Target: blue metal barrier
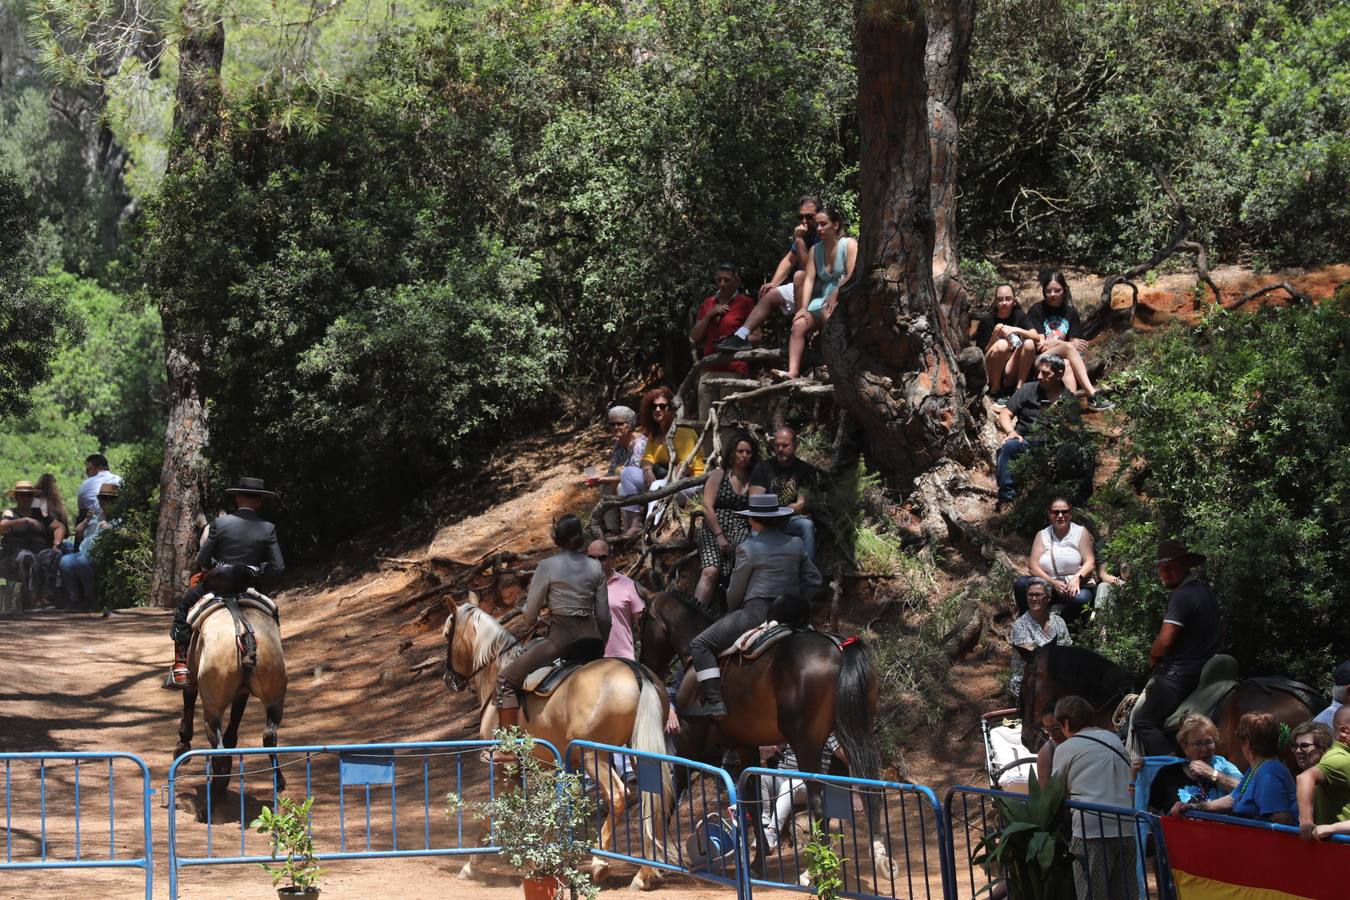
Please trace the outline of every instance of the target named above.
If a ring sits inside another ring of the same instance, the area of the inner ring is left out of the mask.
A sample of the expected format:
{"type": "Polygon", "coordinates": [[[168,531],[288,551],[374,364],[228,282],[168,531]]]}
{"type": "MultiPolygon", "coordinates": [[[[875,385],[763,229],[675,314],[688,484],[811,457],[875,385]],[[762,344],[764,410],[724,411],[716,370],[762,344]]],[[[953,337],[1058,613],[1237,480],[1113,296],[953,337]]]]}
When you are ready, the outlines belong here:
{"type": "MultiPolygon", "coordinates": [[[[248,845],[249,825],[264,803],[275,809],[279,793],[316,797],[309,824],[320,860],[491,854],[500,849],[492,843],[465,845],[466,813],[458,808],[446,815],[446,795],[462,796],[478,787],[491,799],[496,789],[496,767],[483,751],[495,747],[495,740],[452,741],[193,750],[175,760],[169,771],[168,788],[169,895],[172,900],[178,897],[180,867],[264,863],[274,860],[267,838],[255,834],[253,849],[248,845]],[[203,765],[204,833],[188,833],[177,825],[175,812],[181,780],[199,777],[184,768],[198,761],[203,765]],[[212,760],[224,757],[232,762],[228,785],[237,792],[237,800],[216,804],[208,787],[212,760]],[[237,817],[238,846],[227,854],[216,853],[216,815],[237,817]],[[288,771],[286,791],[278,791],[269,756],[278,756],[278,769],[288,771]],[[358,817],[357,840],[365,849],[349,849],[348,817],[358,817]],[[261,789],[256,797],[248,795],[247,775],[255,776],[261,789]],[[245,762],[260,757],[267,765],[245,772],[245,762]],[[293,781],[304,770],[303,793],[293,781]],[[347,789],[358,794],[357,802],[348,802],[347,789]]],[[[536,741],[536,748],[548,753],[560,768],[563,760],[555,747],[545,741],[536,741]]]]}
{"type": "MultiPolygon", "coordinates": [[[[1072,820],[1065,819],[1066,838],[1076,829],[1088,837],[1072,838],[1071,849],[1075,858],[1075,878],[1091,886],[1088,895],[1106,900],[1133,900],[1137,898],[1171,900],[1173,891],[1161,829],[1157,816],[1131,809],[1074,801],[1066,801],[1072,820]],[[1092,835],[1108,835],[1104,841],[1092,835]]],[[[946,793],[945,804],[952,900],[981,896],[988,893],[996,879],[974,862],[979,841],[987,834],[1002,829],[1003,823],[996,799],[1027,802],[1027,795],[958,785],[946,793]]]]}
{"type": "Polygon", "coordinates": [[[737,785],[742,807],[747,807],[746,856],[751,858],[755,824],[774,825],[779,841],[760,855],[761,873],[750,871],[749,885],[809,891],[809,880],[802,849],[810,839],[810,832],[796,826],[796,811],[805,808],[808,793],[819,793],[824,830],[841,858],[842,896],[868,898],[945,898],[948,877],[946,829],[942,807],[932,789],[911,784],[755,767],[742,771],[737,785]],[[757,778],[756,791],[749,782],[757,778]]]}
{"type": "Polygon", "coordinates": [[[608,809],[598,807],[588,837],[597,856],[736,887],[738,900],[749,900],[749,883],[743,876],[746,870],[745,842],[740,839],[738,795],[735,784],[724,769],[683,758],[576,739],[568,745],[565,756],[569,770],[584,775],[589,786],[610,783],[624,774],[640,801],[646,799],[648,808],[625,806],[624,815],[611,817],[608,809]],[[600,834],[607,818],[612,819],[613,833],[606,848],[601,846],[600,834]],[[713,859],[707,859],[707,847],[713,846],[713,859]],[[718,855],[717,849],[727,852],[725,857],[718,855]],[[647,828],[656,840],[649,840],[647,828]]]}
{"type": "MultiPolygon", "coordinates": [[[[1192,809],[1186,811],[1185,817],[1190,818],[1224,823],[1265,830],[1287,833],[1297,836],[1301,833],[1298,827],[1261,820],[1207,812],[1192,809]]],[[[1350,844],[1350,835],[1334,835],[1320,840],[1326,842],[1350,844]]]]}
{"type": "Polygon", "coordinates": [[[4,766],[5,812],[5,855],[0,870],[138,868],[144,871],[145,898],[151,900],[153,888],[153,859],[150,810],[153,791],[148,766],[136,755],[114,752],[39,752],[35,753],[0,753],[4,766]],[[117,765],[119,761],[133,764],[139,772],[140,788],[124,802],[140,806],[142,822],[138,828],[119,830],[117,819],[117,765]],[[106,856],[96,851],[104,846],[102,827],[92,830],[85,825],[91,811],[100,820],[106,817],[106,856]],[[140,845],[140,856],[118,857],[118,838],[125,844],[140,845]],[[23,777],[29,765],[35,766],[35,778],[30,780],[23,777]],[[52,771],[51,762],[72,763],[52,771]],[[25,842],[37,853],[24,854],[25,842]]]}

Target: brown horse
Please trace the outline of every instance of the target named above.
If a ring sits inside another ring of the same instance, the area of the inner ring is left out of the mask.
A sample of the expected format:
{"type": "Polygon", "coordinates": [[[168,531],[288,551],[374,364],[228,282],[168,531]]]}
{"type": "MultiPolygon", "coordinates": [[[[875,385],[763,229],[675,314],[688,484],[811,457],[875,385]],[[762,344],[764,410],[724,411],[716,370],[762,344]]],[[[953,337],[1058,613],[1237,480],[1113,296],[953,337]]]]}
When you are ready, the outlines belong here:
{"type": "MultiPolygon", "coordinates": [[[[736,751],[744,766],[758,765],[760,746],[791,745],[803,772],[818,773],[827,736],[833,731],[842,746],[852,777],[875,779],[879,777],[880,755],[874,731],[878,686],[866,648],[859,639],[849,639],[842,648],[821,632],[803,631],[781,640],[757,659],[748,661],[738,656],[721,660],[723,695],[729,714],[715,723],[700,716],[682,720],[682,746],[694,758],[706,757],[708,747],[715,745],[736,751]]],[[[717,618],[713,610],[680,593],[671,591],[654,594],[646,608],[641,627],[641,661],[656,672],[665,672],[677,654],[683,654],[694,637],[717,618]]],[[[691,672],[685,673],[676,708],[688,705],[698,694],[691,672]]],[[[876,839],[872,849],[878,864],[888,864],[885,843],[876,839]]],[[[869,822],[876,835],[876,804],[867,803],[869,822]]],[[[807,792],[814,812],[817,791],[807,792]]],[[[757,787],[759,779],[751,779],[751,790],[757,787]]],[[[762,828],[760,817],[755,817],[757,829],[762,828]]]]}
{"type": "MultiPolygon", "coordinates": [[[[579,739],[664,754],[665,692],[651,671],[642,670],[639,676],[626,660],[605,658],[589,661],[544,698],[531,693],[522,696],[522,728],[564,752],[571,741],[579,739]]],[[[452,611],[443,627],[447,656],[444,683],[457,692],[472,684],[476,685],[481,712],[480,737],[490,740],[498,727],[497,707],[491,701],[504,656],[520,642],[491,615],[479,608],[472,593],[468,601],[452,611]]],[[[587,752],[570,763],[596,778],[608,811],[601,829],[600,847],[613,849],[615,827],[628,805],[625,787],[608,753],[587,752]]],[[[664,819],[666,806],[672,796],[668,768],[663,766],[663,789],[658,800],[645,790],[641,795],[642,828],[649,848],[655,851],[654,824],[664,819]]],[[[659,870],[642,866],[633,879],[631,887],[642,890],[654,887],[661,878],[659,870]]],[[[608,874],[608,864],[600,857],[592,859],[592,877],[598,883],[608,874]]],[[[459,873],[461,878],[473,877],[472,857],[459,873]]]]}
{"type": "MultiPolygon", "coordinates": [[[[188,662],[190,673],[189,685],[183,690],[183,710],[175,758],[190,750],[196,701],[200,692],[205,729],[212,748],[235,748],[241,719],[250,696],[256,697],[265,708],[266,720],[262,743],[264,747],[275,747],[287,689],[287,675],[278,625],[269,614],[251,607],[241,607],[241,613],[252,627],[256,640],[256,659],[251,666],[238,647],[232,619],[227,610],[219,610],[205,620],[191,646],[188,662]],[[229,711],[228,723],[221,729],[227,707],[229,711]]],[[[232,756],[210,757],[210,788],[213,805],[221,801],[232,767],[232,756]]],[[[285,780],[275,755],[270,755],[277,791],[284,788],[285,780]]]]}
{"type": "MultiPolygon", "coordinates": [[[[1040,727],[1040,713],[1046,706],[1067,695],[1082,696],[1095,706],[1094,725],[1114,731],[1113,715],[1120,703],[1132,690],[1132,679],[1123,668],[1090,650],[1078,647],[1064,647],[1052,642],[1034,651],[1021,651],[1026,665],[1023,683],[1021,707],[1023,745],[1033,752],[1037,750],[1043,737],[1040,727]]],[[[1248,763],[1235,734],[1242,715],[1251,712],[1271,713],[1279,722],[1292,727],[1310,719],[1318,711],[1284,690],[1269,690],[1254,679],[1240,681],[1222,701],[1214,718],[1220,733],[1220,746],[1226,758],[1245,771],[1248,763]]],[[[1292,757],[1287,754],[1286,763],[1292,764],[1292,757]]]]}

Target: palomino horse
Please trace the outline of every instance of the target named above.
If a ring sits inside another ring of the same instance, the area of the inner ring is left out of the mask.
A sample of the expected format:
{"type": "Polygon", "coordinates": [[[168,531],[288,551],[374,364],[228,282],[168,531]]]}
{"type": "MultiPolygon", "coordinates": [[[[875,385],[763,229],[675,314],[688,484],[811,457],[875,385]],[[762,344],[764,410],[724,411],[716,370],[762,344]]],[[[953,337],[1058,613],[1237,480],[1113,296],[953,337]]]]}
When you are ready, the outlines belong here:
{"type": "MultiPolygon", "coordinates": [[[[256,697],[265,707],[266,721],[262,742],[264,747],[275,747],[287,689],[287,676],[278,625],[268,613],[252,607],[241,607],[241,613],[251,626],[256,637],[256,659],[251,666],[238,647],[232,618],[227,610],[219,610],[205,620],[192,644],[188,661],[190,682],[183,692],[183,712],[175,758],[190,750],[196,701],[200,692],[205,729],[212,748],[235,748],[241,719],[250,696],[256,697]],[[229,723],[222,729],[222,721],[228,707],[229,723]]],[[[222,798],[232,767],[232,756],[210,757],[210,789],[214,805],[222,798]]],[[[270,755],[277,791],[285,787],[285,780],[275,755],[270,755]]]]}
{"type": "MultiPolygon", "coordinates": [[[[1051,643],[1033,651],[1022,651],[1025,663],[1021,708],[1023,746],[1034,752],[1040,745],[1040,713],[1046,706],[1067,695],[1080,695],[1095,707],[1093,724],[1114,732],[1113,715],[1120,703],[1132,689],[1132,680],[1123,668],[1090,650],[1051,643]]],[[[1317,711],[1292,694],[1282,690],[1269,690],[1251,678],[1240,682],[1221,702],[1214,722],[1219,731],[1221,751],[1227,759],[1245,771],[1248,764],[1236,735],[1238,723],[1244,714],[1252,712],[1271,713],[1278,722],[1292,727],[1310,719],[1317,711]]]]}
{"type": "MultiPolygon", "coordinates": [[[[841,647],[821,632],[802,631],[781,640],[756,659],[747,661],[738,656],[721,660],[723,696],[729,713],[713,725],[703,717],[686,720],[682,730],[688,752],[701,757],[712,744],[735,750],[745,766],[758,765],[760,746],[791,745],[802,772],[817,773],[827,738],[833,730],[845,753],[851,777],[873,779],[879,776],[880,756],[874,730],[878,685],[863,641],[852,637],[841,647]]],[[[654,594],[645,611],[641,629],[641,661],[656,672],[664,672],[677,654],[682,654],[694,637],[716,619],[715,612],[683,594],[671,591],[654,594]]],[[[677,705],[692,702],[697,688],[688,672],[677,705]]],[[[878,865],[889,865],[885,842],[874,839],[872,850],[878,865]]],[[[877,835],[877,803],[866,803],[871,833],[877,835]]],[[[755,817],[760,847],[765,846],[760,817],[755,817]]],[[[756,866],[763,863],[763,854],[756,853],[756,866]]],[[[813,810],[816,791],[808,791],[813,810]]],[[[758,788],[758,779],[749,780],[753,791],[758,788]]]]}
{"type": "MultiPolygon", "coordinates": [[[[521,728],[563,751],[572,740],[580,739],[615,745],[628,745],[643,752],[664,753],[665,692],[662,686],[648,670],[637,674],[629,663],[610,657],[587,662],[546,697],[523,694],[521,728]]],[[[492,616],[477,606],[477,598],[471,594],[468,601],[451,611],[443,630],[447,645],[445,684],[458,692],[474,683],[481,708],[480,737],[490,740],[498,727],[497,708],[491,701],[504,656],[520,642],[492,616]]],[[[609,810],[600,833],[600,847],[613,849],[616,824],[628,805],[625,786],[606,754],[587,753],[584,771],[596,777],[599,791],[609,810]]],[[[656,801],[649,792],[642,792],[641,809],[646,840],[654,848],[654,823],[662,821],[672,794],[667,766],[662,766],[663,790],[656,801]]],[[[647,890],[660,881],[660,872],[651,867],[640,867],[631,884],[634,889],[647,890]]],[[[592,863],[592,878],[598,883],[606,877],[609,865],[597,856],[592,863]]],[[[471,857],[460,872],[460,878],[473,877],[471,857]]]]}

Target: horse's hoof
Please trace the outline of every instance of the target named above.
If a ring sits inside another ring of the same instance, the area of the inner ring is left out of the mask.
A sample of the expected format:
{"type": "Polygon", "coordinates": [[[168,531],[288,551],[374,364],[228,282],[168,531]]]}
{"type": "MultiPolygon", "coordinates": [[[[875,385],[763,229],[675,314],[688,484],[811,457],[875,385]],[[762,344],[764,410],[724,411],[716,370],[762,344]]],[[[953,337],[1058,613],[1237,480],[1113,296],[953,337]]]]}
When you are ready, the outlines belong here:
{"type": "Polygon", "coordinates": [[[629,889],[635,891],[649,891],[654,889],[659,886],[661,879],[659,872],[653,871],[646,875],[640,870],[630,883],[629,889]]]}
{"type": "Polygon", "coordinates": [[[191,750],[191,744],[181,743],[176,746],[174,753],[174,758],[176,759],[191,750]]]}
{"type": "Polygon", "coordinates": [[[609,865],[597,859],[593,859],[590,874],[592,882],[598,885],[609,876],[610,869],[609,865]]]}
{"type": "Polygon", "coordinates": [[[466,863],[457,874],[457,878],[461,880],[472,880],[475,876],[472,867],[472,860],[466,863]]]}

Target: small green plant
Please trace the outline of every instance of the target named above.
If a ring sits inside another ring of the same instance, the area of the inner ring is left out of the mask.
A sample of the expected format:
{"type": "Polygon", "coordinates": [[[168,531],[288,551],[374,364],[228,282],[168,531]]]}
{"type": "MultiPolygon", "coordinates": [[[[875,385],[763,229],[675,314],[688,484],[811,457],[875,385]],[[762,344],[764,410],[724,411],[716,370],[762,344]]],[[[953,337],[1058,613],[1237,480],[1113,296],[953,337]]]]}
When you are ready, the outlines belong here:
{"type": "Polygon", "coordinates": [[[274,858],[285,857],[279,866],[262,862],[258,865],[271,874],[274,888],[284,879],[288,881],[287,888],[300,892],[316,889],[318,877],[323,873],[314,854],[313,838],[309,828],[309,818],[314,797],[310,796],[300,805],[285,796],[279,798],[276,812],[265,805],[259,815],[249,826],[270,838],[274,858]]]}
{"type": "Polygon", "coordinates": [[[1075,894],[1063,804],[1068,794],[1063,777],[1054,777],[1042,788],[1032,772],[1028,788],[1028,798],[1024,800],[1000,797],[995,800],[999,818],[988,824],[998,830],[989,830],[977,845],[973,862],[985,867],[992,880],[1001,877],[1006,880],[1009,896],[1029,900],[1066,900],[1075,894]]]}
{"type": "Polygon", "coordinates": [[[595,898],[600,890],[579,867],[589,852],[589,845],[577,836],[585,834],[596,801],[583,789],[581,774],[565,771],[532,755],[536,742],[533,736],[515,727],[496,731],[497,753],[513,754],[515,761],[502,767],[513,787],[484,802],[468,802],[455,792],[447,795],[447,815],[452,815],[461,809],[488,825],[502,856],[527,878],[556,877],[578,897],[595,898]]]}
{"type": "Polygon", "coordinates": [[[811,886],[821,900],[836,900],[841,894],[844,884],[841,874],[843,864],[845,860],[835,848],[836,841],[842,847],[842,835],[831,835],[822,829],[820,821],[812,822],[810,839],[802,851],[805,858],[811,886]]]}

